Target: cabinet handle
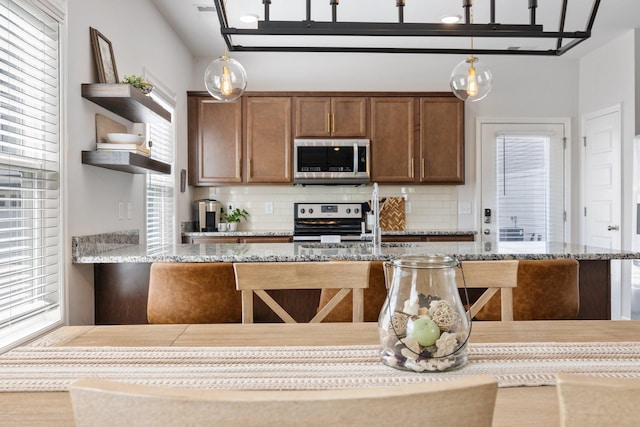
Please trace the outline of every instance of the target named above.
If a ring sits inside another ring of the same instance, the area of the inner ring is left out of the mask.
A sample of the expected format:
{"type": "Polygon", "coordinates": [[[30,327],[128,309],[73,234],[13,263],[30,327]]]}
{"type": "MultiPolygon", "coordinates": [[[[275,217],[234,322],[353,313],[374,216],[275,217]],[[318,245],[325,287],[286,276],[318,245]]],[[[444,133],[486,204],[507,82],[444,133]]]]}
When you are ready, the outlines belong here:
{"type": "Polygon", "coordinates": [[[330,135],[331,131],[331,113],[327,113],[327,126],[326,130],[330,135]]]}
{"type": "Polygon", "coordinates": [[[332,134],[335,133],[335,115],[333,112],[331,115],[331,132],[332,134]]]}
{"type": "Polygon", "coordinates": [[[424,179],[425,175],[425,159],[423,158],[421,158],[421,179],[424,179]]]}
{"type": "Polygon", "coordinates": [[[414,177],[414,158],[411,158],[411,163],[410,174],[410,178],[413,179],[414,177]]]}

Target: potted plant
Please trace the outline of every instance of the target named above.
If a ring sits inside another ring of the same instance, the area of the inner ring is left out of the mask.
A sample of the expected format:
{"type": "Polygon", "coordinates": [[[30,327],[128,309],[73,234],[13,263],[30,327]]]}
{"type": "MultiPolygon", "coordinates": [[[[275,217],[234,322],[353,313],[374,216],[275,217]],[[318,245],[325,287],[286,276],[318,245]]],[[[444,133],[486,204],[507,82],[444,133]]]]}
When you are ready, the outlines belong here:
{"type": "Polygon", "coordinates": [[[129,76],[125,76],[121,83],[125,84],[129,84],[133,86],[142,90],[147,95],[152,91],[154,86],[151,83],[144,81],[142,77],[133,74],[129,76]]]}
{"type": "Polygon", "coordinates": [[[242,219],[246,220],[249,214],[246,210],[237,208],[232,211],[223,214],[225,218],[229,225],[229,231],[237,231],[238,224],[242,219]]]}

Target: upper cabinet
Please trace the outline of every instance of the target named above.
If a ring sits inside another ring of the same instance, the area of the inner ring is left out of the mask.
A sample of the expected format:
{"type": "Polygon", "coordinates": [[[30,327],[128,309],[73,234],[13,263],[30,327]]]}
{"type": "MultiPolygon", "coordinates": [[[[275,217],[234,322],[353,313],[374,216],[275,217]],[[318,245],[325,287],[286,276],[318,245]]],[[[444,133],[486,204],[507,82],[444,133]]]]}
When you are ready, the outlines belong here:
{"type": "Polygon", "coordinates": [[[294,137],[368,137],[368,97],[351,96],[345,97],[338,97],[307,96],[303,97],[295,97],[295,122],[294,137]]]}
{"type": "Polygon", "coordinates": [[[371,105],[371,166],[372,180],[382,182],[410,182],[414,181],[415,147],[415,97],[372,97],[370,101],[371,105]]]}
{"type": "Polygon", "coordinates": [[[245,167],[245,183],[292,183],[292,170],[291,115],[291,97],[274,97],[248,96],[244,99],[245,107],[245,112],[244,116],[247,160],[245,167]]]}
{"type": "Polygon", "coordinates": [[[395,97],[371,97],[371,128],[372,180],[391,183],[419,183],[464,184],[464,103],[452,95],[438,94],[438,96],[426,97],[399,96],[395,97]]]}
{"type": "Polygon", "coordinates": [[[218,103],[205,92],[189,92],[189,183],[198,186],[252,184],[279,184],[292,183],[293,163],[292,139],[296,137],[321,138],[369,138],[371,142],[371,181],[394,184],[464,184],[464,103],[449,93],[373,93],[363,97],[358,93],[336,93],[329,96],[313,93],[287,92],[248,92],[236,103],[218,103]]]}
{"type": "Polygon", "coordinates": [[[216,101],[211,96],[190,96],[188,102],[189,127],[188,131],[189,153],[189,184],[197,186],[202,186],[218,184],[233,184],[242,182],[242,105],[240,101],[233,103],[224,103],[216,101]]]}
{"type": "Polygon", "coordinates": [[[210,95],[200,92],[189,93],[188,107],[189,125],[189,184],[197,186],[274,183],[292,183],[292,145],[291,141],[292,129],[292,102],[290,96],[278,96],[248,95],[233,103],[216,102],[210,95]]]}
{"type": "Polygon", "coordinates": [[[419,182],[428,183],[455,184],[464,184],[464,103],[453,96],[445,97],[423,97],[419,99],[420,105],[419,133],[420,171],[419,182]]]}

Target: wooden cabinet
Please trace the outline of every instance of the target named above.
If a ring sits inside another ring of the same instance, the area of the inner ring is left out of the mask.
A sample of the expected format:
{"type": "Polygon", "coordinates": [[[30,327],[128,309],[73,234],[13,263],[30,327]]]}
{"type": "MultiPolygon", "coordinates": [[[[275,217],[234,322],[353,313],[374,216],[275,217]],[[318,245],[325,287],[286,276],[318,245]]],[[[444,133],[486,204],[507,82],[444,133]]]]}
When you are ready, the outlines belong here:
{"type": "Polygon", "coordinates": [[[247,162],[245,166],[245,183],[290,183],[292,179],[292,154],[291,131],[291,97],[254,97],[250,96],[245,99],[245,111],[244,115],[246,143],[247,162]]]}
{"type": "Polygon", "coordinates": [[[415,132],[415,115],[414,111],[415,97],[372,97],[370,101],[371,109],[371,162],[372,180],[379,182],[412,182],[414,178],[415,132]]]}
{"type": "Polygon", "coordinates": [[[212,97],[204,96],[190,96],[188,102],[189,138],[189,183],[196,186],[201,185],[230,184],[242,182],[242,102],[228,103],[215,102],[212,97]]]}
{"type": "Polygon", "coordinates": [[[292,236],[206,236],[202,237],[188,236],[182,236],[182,242],[188,244],[201,244],[232,243],[230,244],[238,243],[292,243],[292,236]]]}
{"type": "Polygon", "coordinates": [[[464,103],[453,96],[447,97],[426,97],[420,98],[420,118],[419,122],[420,128],[419,140],[420,158],[420,169],[419,181],[425,183],[458,184],[464,184],[464,103]]]}
{"type": "Polygon", "coordinates": [[[367,109],[368,97],[357,97],[353,96],[343,97],[333,97],[312,96],[308,97],[295,97],[295,137],[368,137],[368,114],[367,109]]]}
{"type": "Polygon", "coordinates": [[[464,184],[464,103],[453,96],[435,96],[433,97],[372,97],[370,101],[371,105],[371,130],[372,180],[377,182],[398,183],[419,183],[464,184]]]}

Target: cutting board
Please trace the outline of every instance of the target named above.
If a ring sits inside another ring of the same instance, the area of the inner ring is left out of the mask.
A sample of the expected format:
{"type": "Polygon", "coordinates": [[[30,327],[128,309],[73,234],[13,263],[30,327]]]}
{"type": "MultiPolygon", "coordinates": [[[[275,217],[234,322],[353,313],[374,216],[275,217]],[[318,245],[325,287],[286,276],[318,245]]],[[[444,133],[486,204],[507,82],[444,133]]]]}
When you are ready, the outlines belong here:
{"type": "Polygon", "coordinates": [[[109,133],[128,133],[128,130],[126,126],[105,116],[100,114],[96,114],[95,118],[96,128],[96,143],[106,143],[106,135],[109,133]]]}
{"type": "Polygon", "coordinates": [[[380,228],[384,231],[404,231],[406,227],[405,208],[405,201],[404,197],[386,197],[380,201],[380,228]]]}

